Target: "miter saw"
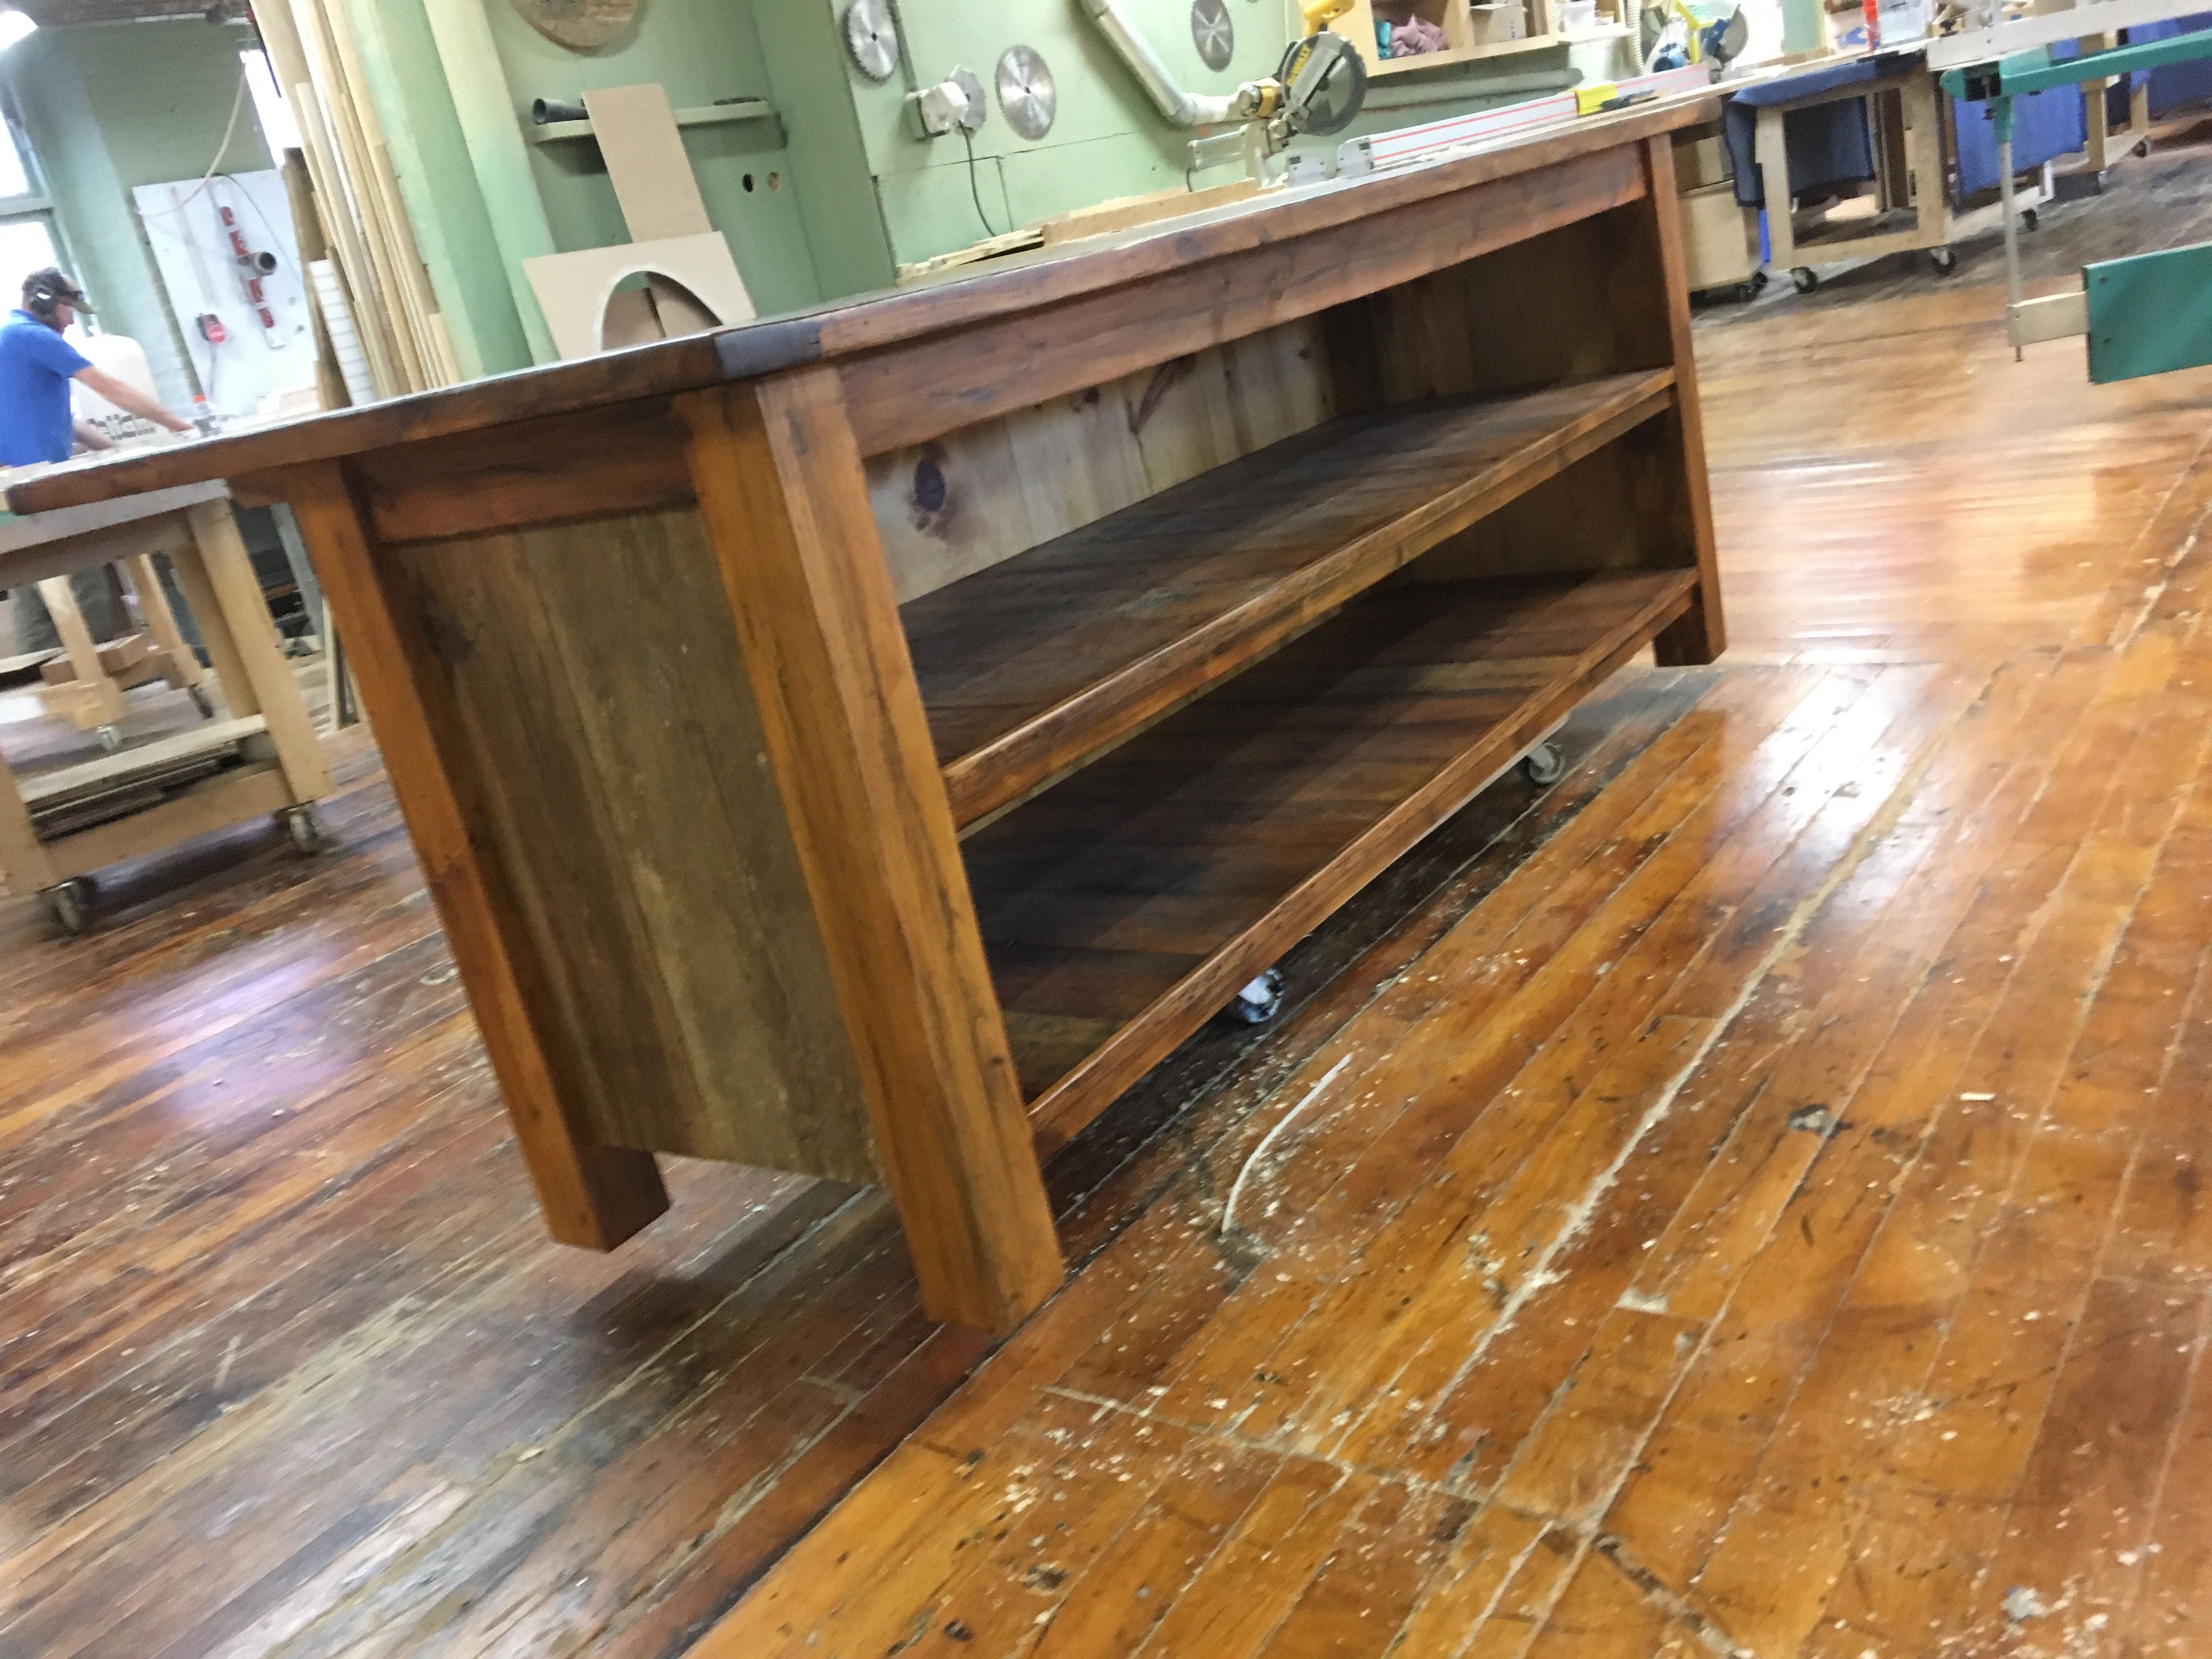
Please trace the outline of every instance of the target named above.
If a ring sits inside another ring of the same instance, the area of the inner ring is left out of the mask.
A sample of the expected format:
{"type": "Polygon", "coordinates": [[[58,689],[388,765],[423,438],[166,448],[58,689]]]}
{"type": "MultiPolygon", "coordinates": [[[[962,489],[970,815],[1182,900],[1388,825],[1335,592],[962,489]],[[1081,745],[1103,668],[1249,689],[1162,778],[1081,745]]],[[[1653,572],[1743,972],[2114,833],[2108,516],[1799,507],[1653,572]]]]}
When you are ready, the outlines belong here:
{"type": "Polygon", "coordinates": [[[1347,128],[1364,106],[1368,78],[1364,60],[1350,40],[1328,31],[1328,23],[1352,10],[1352,0],[1301,0],[1305,34],[1291,44],[1273,76],[1245,82],[1226,95],[1194,94],[1182,88],[1125,11],[1121,0],[1083,0],[1085,11],[1169,121],[1186,128],[1220,126],[1239,128],[1231,145],[1247,133],[1256,135],[1265,152],[1280,151],[1295,136],[1329,136],[1347,128]]]}
{"type": "Polygon", "coordinates": [[[1740,5],[1716,16],[1705,15],[1680,0],[1663,0],[1644,6],[1640,20],[1641,46],[1646,72],[1659,72],[1705,63],[1717,81],[1729,63],[1741,55],[1748,42],[1749,23],[1740,5]]]}

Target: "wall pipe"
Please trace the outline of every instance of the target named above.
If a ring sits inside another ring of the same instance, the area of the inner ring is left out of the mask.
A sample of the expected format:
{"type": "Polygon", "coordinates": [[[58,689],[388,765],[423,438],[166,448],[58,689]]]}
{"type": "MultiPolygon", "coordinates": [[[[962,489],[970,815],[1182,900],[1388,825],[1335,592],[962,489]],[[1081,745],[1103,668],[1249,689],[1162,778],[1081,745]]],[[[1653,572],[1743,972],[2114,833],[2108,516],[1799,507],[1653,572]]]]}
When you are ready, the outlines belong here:
{"type": "Polygon", "coordinates": [[[1085,10],[1097,27],[1125,63],[1165,118],[1179,127],[1191,128],[1253,119],[1261,113],[1258,89],[1249,82],[1228,97],[1193,94],[1178,85],[1167,65],[1139,33],[1116,0],[1083,0],[1085,10]]]}

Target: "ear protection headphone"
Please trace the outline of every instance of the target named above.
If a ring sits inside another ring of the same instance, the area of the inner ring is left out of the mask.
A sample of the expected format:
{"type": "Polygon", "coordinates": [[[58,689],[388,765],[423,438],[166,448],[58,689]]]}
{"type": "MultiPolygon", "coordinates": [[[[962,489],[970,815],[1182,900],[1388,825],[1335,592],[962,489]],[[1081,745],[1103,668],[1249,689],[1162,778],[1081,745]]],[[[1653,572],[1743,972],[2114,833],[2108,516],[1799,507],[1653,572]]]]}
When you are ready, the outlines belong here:
{"type": "Polygon", "coordinates": [[[59,304],[65,301],[82,309],[85,307],[82,292],[57,270],[46,270],[34,274],[27,282],[24,292],[24,301],[27,309],[41,320],[52,324],[59,304]]]}

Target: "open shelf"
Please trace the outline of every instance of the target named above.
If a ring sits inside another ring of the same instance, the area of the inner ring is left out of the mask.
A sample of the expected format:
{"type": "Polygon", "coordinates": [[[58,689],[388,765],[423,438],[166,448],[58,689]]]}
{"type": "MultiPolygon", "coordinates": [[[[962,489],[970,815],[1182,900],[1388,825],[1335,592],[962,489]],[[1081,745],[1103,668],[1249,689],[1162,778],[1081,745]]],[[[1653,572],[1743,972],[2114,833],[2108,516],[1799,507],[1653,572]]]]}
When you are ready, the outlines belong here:
{"type": "Polygon", "coordinates": [[[1445,50],[1384,60],[1369,67],[1370,79],[1392,77],[1547,50],[1563,49],[1583,39],[1601,38],[1589,31],[1571,36],[1563,33],[1540,34],[1492,42],[1472,47],[1445,50]]]}
{"type": "Polygon", "coordinates": [[[1358,889],[1470,798],[1691,603],[1695,570],[1633,570],[1399,584],[1363,599],[1279,652],[969,838],[963,848],[987,951],[1038,1139],[1062,1142],[1358,889]]]}
{"type": "MultiPolygon", "coordinates": [[[[776,109],[763,99],[744,98],[718,105],[677,109],[672,112],[676,126],[682,128],[775,118],[776,109]]],[[[526,125],[524,130],[532,143],[539,144],[595,137],[595,125],[589,118],[526,125]]]]}
{"type": "Polygon", "coordinates": [[[1273,648],[1384,576],[1670,404],[1671,370],[1562,385],[1512,397],[1452,399],[1339,418],[1239,459],[908,603],[901,612],[957,822],[965,826],[991,815],[1273,648]]]}

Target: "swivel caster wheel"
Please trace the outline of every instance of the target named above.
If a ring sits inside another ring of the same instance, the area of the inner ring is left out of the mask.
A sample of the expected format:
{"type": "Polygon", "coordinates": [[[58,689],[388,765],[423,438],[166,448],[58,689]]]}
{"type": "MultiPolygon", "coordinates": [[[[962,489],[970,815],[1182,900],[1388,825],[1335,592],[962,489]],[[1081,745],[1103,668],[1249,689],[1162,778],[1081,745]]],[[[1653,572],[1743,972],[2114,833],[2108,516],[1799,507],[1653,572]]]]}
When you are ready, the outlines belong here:
{"type": "Polygon", "coordinates": [[[1269,969],[1249,981],[1224,1011],[1230,1019],[1248,1025],[1260,1025],[1272,1021],[1279,1012],[1283,1000],[1283,976],[1278,969],[1269,969]]]}
{"type": "Polygon", "coordinates": [[[1929,258],[1933,269],[1940,275],[1948,276],[1956,270],[1957,259],[1955,250],[1948,246],[1942,246],[1930,251],[1929,258]]]}
{"type": "Polygon", "coordinates": [[[2151,147],[2149,139],[2146,137],[2136,143],[2132,149],[2132,154],[2138,158],[2145,158],[2149,155],[2151,147]]]}
{"type": "Polygon", "coordinates": [[[103,750],[111,755],[119,752],[122,747],[122,738],[118,728],[112,725],[103,725],[97,729],[97,739],[103,750]]]}
{"type": "Polygon", "coordinates": [[[1752,282],[1747,281],[1735,285],[1730,294],[1737,304],[1747,305],[1754,301],[1759,291],[1758,287],[1752,282]]]}
{"type": "Polygon", "coordinates": [[[89,878],[77,876],[41,890],[40,896],[58,928],[69,937],[79,937],[88,930],[90,920],[90,906],[96,890],[89,878]]]}
{"type": "Polygon", "coordinates": [[[302,805],[283,810],[276,815],[295,850],[302,855],[314,856],[328,845],[327,835],[312,805],[302,805]]]}
{"type": "Polygon", "coordinates": [[[2031,207],[2022,210],[2021,216],[2021,225],[2023,232],[2033,233],[2039,228],[2039,214],[2035,208],[2031,207]]]}
{"type": "Polygon", "coordinates": [[[1820,279],[1817,273],[1809,268],[1799,267],[1791,270],[1791,280],[1796,291],[1802,295],[1810,295],[1819,287],[1820,279]]]}
{"type": "Polygon", "coordinates": [[[213,719],[215,714],[215,707],[211,697],[204,687],[196,685],[189,689],[188,693],[196,708],[203,719],[213,719]]]}
{"type": "Polygon", "coordinates": [[[1529,783],[1538,787],[1547,787],[1558,781],[1566,769],[1565,756],[1556,743],[1547,739],[1530,750],[1520,763],[1524,776],[1529,783]]]}

